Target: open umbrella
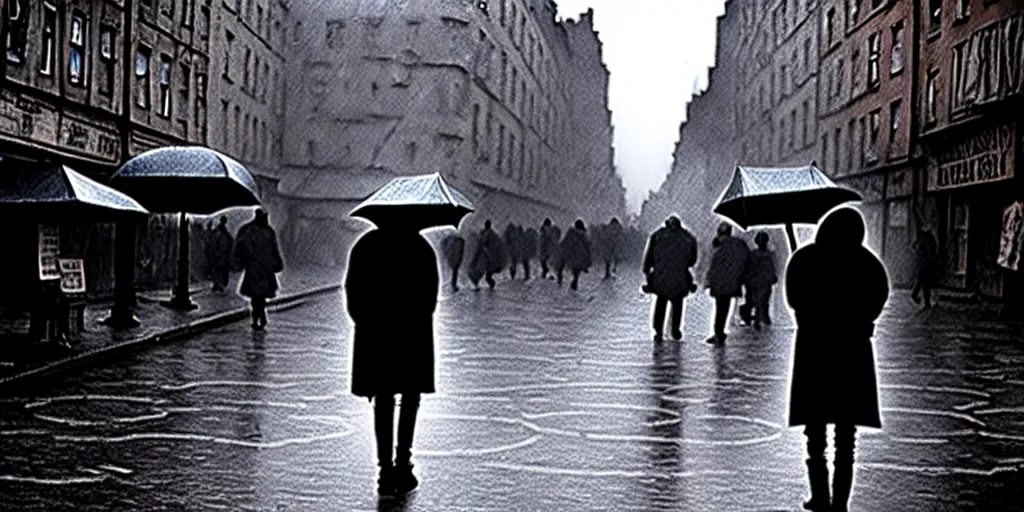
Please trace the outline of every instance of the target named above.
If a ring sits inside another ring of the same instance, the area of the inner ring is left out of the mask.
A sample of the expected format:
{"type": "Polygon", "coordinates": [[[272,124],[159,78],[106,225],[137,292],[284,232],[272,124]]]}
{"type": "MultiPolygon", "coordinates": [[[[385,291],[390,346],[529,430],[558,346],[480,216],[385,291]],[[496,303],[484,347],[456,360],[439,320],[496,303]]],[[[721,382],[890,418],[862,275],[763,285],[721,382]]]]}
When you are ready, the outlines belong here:
{"type": "Polygon", "coordinates": [[[862,200],[861,195],[855,191],[839,187],[812,163],[808,166],[795,168],[756,168],[737,166],[730,183],[713,211],[730,219],[745,229],[753,225],[785,225],[791,249],[796,249],[797,244],[792,224],[817,224],[823,215],[837,206],[846,202],[862,200]]]}
{"type": "Polygon", "coordinates": [[[462,194],[446,183],[439,173],[425,175],[395,178],[372,194],[369,198],[352,210],[351,216],[367,219],[379,227],[400,225],[420,230],[433,227],[450,225],[457,227],[462,218],[474,210],[470,201],[462,194]]]}
{"type": "Polygon", "coordinates": [[[15,163],[4,161],[0,166],[0,213],[7,219],[37,223],[48,223],[65,222],[69,220],[99,222],[113,222],[127,217],[148,215],[148,211],[131,197],[87,177],[64,165],[51,161],[36,163],[15,163]]]}
{"type": "Polygon", "coordinates": [[[209,148],[198,146],[170,146],[147,151],[126,162],[111,179],[111,186],[132,196],[152,212],[163,213],[179,213],[179,247],[177,280],[171,300],[162,304],[175,309],[192,310],[198,307],[189,297],[189,224],[187,213],[209,215],[227,208],[260,205],[260,193],[256,181],[243,165],[231,158],[209,148]]]}

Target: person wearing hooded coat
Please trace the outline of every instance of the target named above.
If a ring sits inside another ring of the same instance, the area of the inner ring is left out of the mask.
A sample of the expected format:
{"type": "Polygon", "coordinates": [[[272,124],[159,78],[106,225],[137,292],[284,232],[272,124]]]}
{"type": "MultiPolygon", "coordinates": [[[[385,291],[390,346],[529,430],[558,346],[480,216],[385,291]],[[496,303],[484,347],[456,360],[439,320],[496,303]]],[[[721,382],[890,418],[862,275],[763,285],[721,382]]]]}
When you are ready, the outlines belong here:
{"type": "Polygon", "coordinates": [[[537,257],[539,237],[537,230],[531,227],[522,232],[523,250],[521,256],[524,273],[524,280],[529,280],[531,276],[531,272],[532,260],[537,257]]]}
{"type": "Polygon", "coordinates": [[[441,243],[444,256],[451,273],[450,282],[453,291],[459,291],[458,282],[458,274],[464,258],[465,246],[465,239],[457,233],[446,236],[441,243]]]}
{"type": "Polygon", "coordinates": [[[560,279],[564,269],[568,269],[573,277],[570,286],[571,290],[577,290],[579,277],[582,272],[587,272],[592,264],[592,255],[591,244],[587,237],[585,225],[579,218],[574,224],[573,228],[567,231],[560,245],[560,257],[557,271],[560,279]]]}
{"type": "Polygon", "coordinates": [[[919,303],[923,294],[925,308],[931,308],[931,292],[935,281],[939,278],[940,270],[937,243],[934,235],[929,231],[920,228],[916,239],[913,244],[913,249],[915,250],[916,278],[911,297],[915,303],[919,303]]]}
{"type": "Polygon", "coordinates": [[[538,259],[541,266],[542,278],[546,278],[554,262],[557,258],[558,252],[558,245],[561,238],[561,232],[559,228],[553,224],[551,218],[546,218],[543,222],[540,231],[540,235],[538,253],[538,259]]]}
{"type": "Polygon", "coordinates": [[[213,292],[224,292],[230,278],[231,264],[231,256],[233,251],[234,239],[227,227],[227,216],[222,216],[219,221],[218,226],[210,231],[208,244],[206,248],[206,260],[210,268],[210,277],[213,282],[213,292]]]}
{"type": "Polygon", "coordinates": [[[714,250],[708,272],[706,284],[711,296],[715,298],[714,335],[707,340],[710,343],[724,343],[726,336],[725,329],[729,316],[733,299],[742,296],[742,286],[750,250],[745,241],[732,235],[732,228],[727,222],[719,224],[718,235],[713,242],[714,250]]]}
{"type": "Polygon", "coordinates": [[[360,237],[351,249],[344,286],[347,310],[354,323],[351,387],[353,395],[369,398],[374,404],[374,419],[379,471],[378,492],[383,495],[408,492],[419,484],[412,472],[411,453],[417,413],[421,394],[435,392],[433,317],[437,305],[440,277],[436,255],[431,245],[415,229],[385,225],[360,237]],[[396,394],[402,394],[398,425],[397,446],[392,445],[396,394]]]}
{"type": "Polygon", "coordinates": [[[881,428],[881,424],[872,340],[875,323],[889,297],[888,277],[882,262],[864,246],[865,224],[859,212],[849,207],[831,212],[820,224],[815,242],[800,249],[791,257],[786,273],[786,298],[795,315],[797,326],[793,359],[789,409],[789,426],[805,426],[808,453],[807,466],[811,497],[804,507],[816,511],[846,511],[853,483],[854,443],[857,426],[881,428]],[[835,472],[830,500],[829,477],[825,459],[827,424],[835,424],[835,472]]]}
{"type": "Polygon", "coordinates": [[[511,280],[516,279],[517,268],[521,260],[522,254],[522,245],[520,233],[517,226],[514,223],[510,222],[503,233],[503,240],[508,258],[508,268],[511,280]]]}
{"type": "Polygon", "coordinates": [[[267,326],[266,300],[275,296],[279,285],[275,274],[283,271],[284,263],[280,252],[276,233],[269,223],[268,215],[264,209],[256,209],[253,220],[241,227],[238,232],[235,247],[235,258],[244,273],[239,292],[243,295],[251,298],[252,310],[253,328],[261,330],[267,326]]]}
{"type": "Polygon", "coordinates": [[[693,285],[693,277],[690,270],[697,262],[697,242],[695,237],[683,227],[679,218],[673,215],[666,220],[665,225],[652,234],[645,253],[642,270],[648,279],[643,291],[657,295],[653,319],[654,337],[655,342],[662,342],[666,308],[671,302],[672,312],[672,335],[675,340],[680,340],[682,336],[681,328],[683,301],[687,294],[696,289],[693,285]]]}
{"type": "Polygon", "coordinates": [[[771,298],[772,287],[778,282],[775,254],[768,247],[771,238],[765,231],[759,231],[755,237],[756,249],[750,253],[744,279],[748,293],[749,309],[747,318],[753,321],[754,328],[760,331],[762,323],[771,324],[768,314],[768,309],[771,298]]]}
{"type": "Polygon", "coordinates": [[[605,279],[610,279],[617,270],[622,245],[624,236],[624,231],[617,217],[613,217],[607,225],[601,226],[602,230],[602,255],[605,265],[605,279]]]}
{"type": "Polygon", "coordinates": [[[503,269],[507,260],[507,251],[500,236],[493,230],[491,220],[486,220],[484,227],[480,234],[475,257],[482,259],[478,262],[484,266],[484,276],[489,288],[494,289],[495,285],[494,274],[500,273],[503,269]]]}

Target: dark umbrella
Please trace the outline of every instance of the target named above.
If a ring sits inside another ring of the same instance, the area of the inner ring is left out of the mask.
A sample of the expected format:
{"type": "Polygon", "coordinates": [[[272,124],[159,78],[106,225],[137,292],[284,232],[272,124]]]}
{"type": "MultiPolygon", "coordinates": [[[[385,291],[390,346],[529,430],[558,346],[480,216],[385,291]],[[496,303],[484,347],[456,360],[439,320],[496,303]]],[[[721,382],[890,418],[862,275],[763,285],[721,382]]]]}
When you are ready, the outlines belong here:
{"type": "Polygon", "coordinates": [[[367,219],[379,227],[392,226],[414,227],[418,230],[449,225],[457,227],[462,218],[473,211],[472,203],[462,194],[446,183],[439,173],[427,175],[395,178],[379,189],[350,213],[351,216],[367,219]]]}
{"type": "Polygon", "coordinates": [[[861,195],[855,191],[839,187],[812,163],[808,166],[796,168],[755,168],[736,166],[732,180],[713,211],[730,219],[745,229],[753,225],[785,225],[791,249],[795,250],[797,246],[792,224],[817,224],[823,215],[842,203],[862,200],[861,195]]]}
{"type": "Polygon", "coordinates": [[[163,304],[176,309],[191,310],[199,307],[189,299],[189,224],[187,213],[209,215],[227,208],[260,205],[260,193],[256,181],[243,165],[231,158],[209,148],[198,146],[172,146],[147,151],[126,162],[111,179],[111,185],[135,198],[152,212],[163,213],[179,213],[179,247],[177,280],[172,299],[163,304]]]}
{"type": "Polygon", "coordinates": [[[5,219],[20,220],[35,223],[77,221],[112,222],[132,216],[143,216],[150,213],[131,197],[87,177],[62,164],[51,162],[14,164],[5,162],[0,165],[0,210],[5,219]]]}

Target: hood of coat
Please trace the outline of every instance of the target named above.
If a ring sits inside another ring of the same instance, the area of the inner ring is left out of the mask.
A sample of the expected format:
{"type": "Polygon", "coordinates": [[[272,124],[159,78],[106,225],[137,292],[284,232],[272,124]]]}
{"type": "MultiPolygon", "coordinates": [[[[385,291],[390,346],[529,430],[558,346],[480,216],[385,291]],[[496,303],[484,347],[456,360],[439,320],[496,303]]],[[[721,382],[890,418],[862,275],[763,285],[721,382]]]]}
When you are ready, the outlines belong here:
{"type": "Polygon", "coordinates": [[[864,242],[866,231],[865,223],[860,213],[852,208],[842,208],[832,212],[822,221],[815,237],[815,241],[818,245],[831,248],[849,248],[861,246],[864,242]]]}

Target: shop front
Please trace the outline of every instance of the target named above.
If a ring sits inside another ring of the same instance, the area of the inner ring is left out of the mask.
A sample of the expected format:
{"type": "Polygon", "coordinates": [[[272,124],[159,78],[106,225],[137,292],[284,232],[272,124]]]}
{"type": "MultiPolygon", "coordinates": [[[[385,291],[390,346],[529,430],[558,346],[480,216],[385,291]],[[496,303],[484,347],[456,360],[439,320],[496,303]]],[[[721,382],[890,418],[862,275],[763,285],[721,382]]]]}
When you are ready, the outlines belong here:
{"type": "Polygon", "coordinates": [[[944,287],[985,297],[1007,298],[1008,272],[998,264],[1003,225],[1004,210],[1019,198],[1022,184],[1018,168],[1021,132],[1015,120],[995,124],[982,121],[963,127],[955,132],[930,142],[926,169],[927,179],[925,207],[934,212],[934,220],[926,228],[933,228],[936,232],[944,272],[940,281],[944,287]]]}

